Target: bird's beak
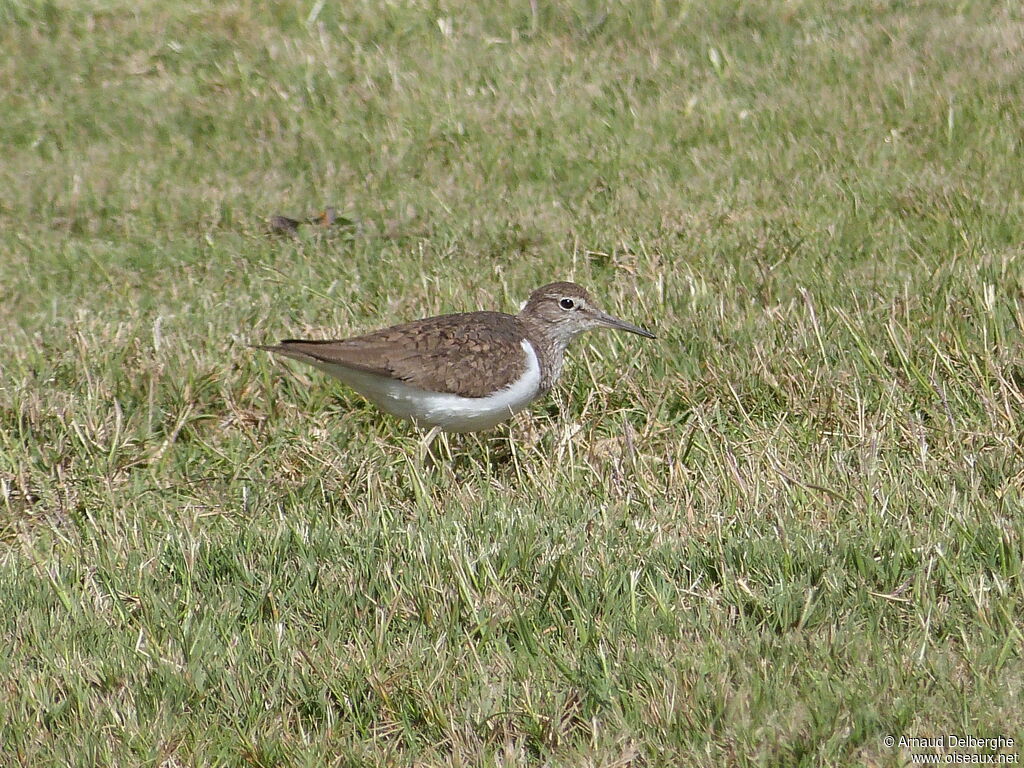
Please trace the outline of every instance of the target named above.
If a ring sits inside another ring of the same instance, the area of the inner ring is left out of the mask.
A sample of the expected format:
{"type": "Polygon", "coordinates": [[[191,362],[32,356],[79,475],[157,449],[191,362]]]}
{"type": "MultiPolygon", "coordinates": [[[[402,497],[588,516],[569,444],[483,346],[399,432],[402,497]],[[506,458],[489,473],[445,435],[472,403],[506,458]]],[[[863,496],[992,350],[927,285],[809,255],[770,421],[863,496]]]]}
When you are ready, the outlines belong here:
{"type": "Polygon", "coordinates": [[[608,314],[600,310],[592,310],[595,320],[601,325],[610,328],[630,332],[648,338],[654,339],[656,336],[645,329],[608,314]]]}

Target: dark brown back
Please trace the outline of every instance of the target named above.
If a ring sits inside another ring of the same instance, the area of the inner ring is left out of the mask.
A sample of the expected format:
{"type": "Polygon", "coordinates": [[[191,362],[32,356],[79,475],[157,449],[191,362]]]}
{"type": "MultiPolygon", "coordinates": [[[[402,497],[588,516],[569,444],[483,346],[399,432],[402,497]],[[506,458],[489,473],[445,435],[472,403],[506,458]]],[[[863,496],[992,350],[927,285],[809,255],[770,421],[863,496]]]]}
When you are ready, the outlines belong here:
{"type": "Polygon", "coordinates": [[[305,362],[337,365],[398,379],[424,390],[454,394],[466,397],[484,397],[503,388],[520,377],[526,369],[526,356],[520,344],[527,331],[519,319],[508,314],[493,312],[471,312],[433,317],[395,326],[351,339],[321,341],[287,340],[266,349],[305,362]]]}

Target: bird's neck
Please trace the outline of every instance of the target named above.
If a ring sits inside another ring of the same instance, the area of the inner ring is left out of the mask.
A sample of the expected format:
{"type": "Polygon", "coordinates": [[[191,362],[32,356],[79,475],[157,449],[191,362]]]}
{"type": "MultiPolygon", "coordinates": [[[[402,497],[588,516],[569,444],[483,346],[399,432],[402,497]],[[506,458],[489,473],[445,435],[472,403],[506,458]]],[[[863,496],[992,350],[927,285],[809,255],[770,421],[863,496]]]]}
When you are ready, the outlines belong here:
{"type": "Polygon", "coordinates": [[[564,337],[555,332],[549,324],[539,322],[527,316],[519,316],[525,328],[527,337],[537,355],[541,373],[540,390],[542,394],[546,393],[555,385],[561,374],[563,366],[565,353],[570,339],[564,337]]]}

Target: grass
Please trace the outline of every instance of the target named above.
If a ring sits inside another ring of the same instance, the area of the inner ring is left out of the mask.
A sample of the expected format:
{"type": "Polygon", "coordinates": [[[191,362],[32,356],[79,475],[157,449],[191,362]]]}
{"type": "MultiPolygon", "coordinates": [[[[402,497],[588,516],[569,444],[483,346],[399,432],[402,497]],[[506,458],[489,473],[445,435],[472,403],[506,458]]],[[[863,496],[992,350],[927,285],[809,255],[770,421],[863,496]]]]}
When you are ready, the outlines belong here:
{"type": "Polygon", "coordinates": [[[1024,281],[1021,264],[1024,16],[1015,2],[476,3],[0,2],[0,8],[0,95],[0,360],[0,685],[0,762],[6,765],[890,766],[907,764],[911,750],[885,746],[884,736],[1023,736],[1022,448],[1024,281]],[[280,364],[246,348],[285,336],[348,334],[433,313],[480,307],[514,309],[534,286],[570,277],[587,285],[609,310],[658,330],[656,343],[605,333],[578,345],[558,390],[503,430],[449,443],[450,457],[432,470],[417,461],[418,435],[315,372],[280,364]],[[358,225],[276,239],[264,232],[270,214],[302,215],[332,203],[358,225]]]}

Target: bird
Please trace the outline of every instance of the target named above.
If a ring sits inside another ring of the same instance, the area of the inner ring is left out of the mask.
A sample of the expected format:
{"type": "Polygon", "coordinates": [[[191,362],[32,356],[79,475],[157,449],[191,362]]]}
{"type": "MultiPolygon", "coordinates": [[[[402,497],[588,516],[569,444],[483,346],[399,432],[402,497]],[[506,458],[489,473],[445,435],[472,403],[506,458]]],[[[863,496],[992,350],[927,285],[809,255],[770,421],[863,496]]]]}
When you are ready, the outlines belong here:
{"type": "Polygon", "coordinates": [[[610,328],[654,339],[654,333],[602,311],[583,287],[571,282],[552,282],[533,291],[517,315],[488,311],[467,312],[430,317],[345,339],[325,340],[286,339],[275,345],[259,345],[255,348],[311,365],[335,377],[387,413],[413,422],[417,428],[460,433],[488,430],[505,421],[550,391],[562,373],[565,352],[571,341],[584,332],[599,328],[610,328]]]}
{"type": "Polygon", "coordinates": [[[276,234],[286,234],[293,235],[298,233],[300,225],[304,222],[282,215],[275,215],[270,217],[269,222],[269,228],[271,233],[276,234]]]}
{"type": "Polygon", "coordinates": [[[282,215],[274,215],[269,218],[268,223],[269,229],[272,234],[279,234],[294,235],[298,234],[300,227],[305,224],[315,225],[324,228],[335,227],[354,227],[358,223],[350,218],[339,215],[336,207],[332,206],[327,207],[311,216],[301,220],[282,215]]]}

